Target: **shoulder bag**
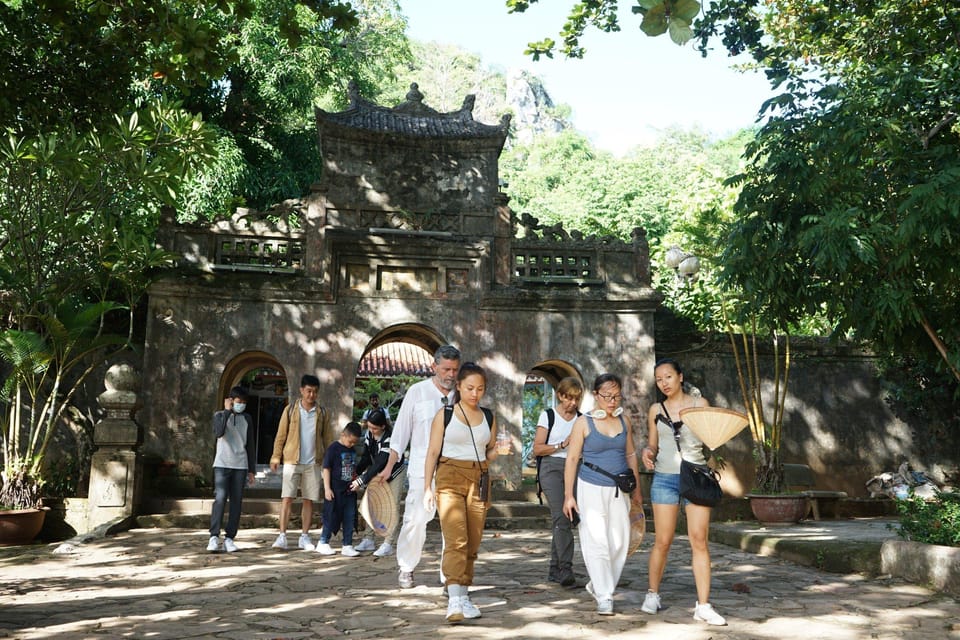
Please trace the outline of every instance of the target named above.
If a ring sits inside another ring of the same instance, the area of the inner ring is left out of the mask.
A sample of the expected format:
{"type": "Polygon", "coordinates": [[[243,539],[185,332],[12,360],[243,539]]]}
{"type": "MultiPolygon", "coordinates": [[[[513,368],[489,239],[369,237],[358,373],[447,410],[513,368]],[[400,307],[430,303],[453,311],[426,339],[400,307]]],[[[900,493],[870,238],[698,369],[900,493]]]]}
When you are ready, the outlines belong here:
{"type": "Polygon", "coordinates": [[[660,402],[664,415],[674,432],[674,437],[681,459],[679,485],[679,493],[681,497],[696,505],[714,507],[719,504],[723,496],[722,490],[719,483],[719,474],[706,465],[698,465],[683,459],[680,443],[679,431],[680,427],[672,421],[664,403],[660,402]]]}

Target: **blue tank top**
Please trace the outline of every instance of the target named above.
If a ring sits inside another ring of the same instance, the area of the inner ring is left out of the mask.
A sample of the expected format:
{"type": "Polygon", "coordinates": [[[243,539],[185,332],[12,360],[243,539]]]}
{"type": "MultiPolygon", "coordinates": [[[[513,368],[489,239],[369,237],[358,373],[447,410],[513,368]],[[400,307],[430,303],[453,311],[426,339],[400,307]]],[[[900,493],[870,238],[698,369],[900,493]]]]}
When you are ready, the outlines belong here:
{"type": "MultiPolygon", "coordinates": [[[[621,432],[612,438],[597,431],[592,417],[586,416],[589,431],[584,440],[582,454],[584,462],[589,462],[614,475],[625,472],[629,470],[626,460],[625,449],[627,428],[624,420],[620,416],[621,432]]],[[[614,480],[584,465],[580,465],[579,478],[594,485],[612,487],[616,485],[614,480]]]]}

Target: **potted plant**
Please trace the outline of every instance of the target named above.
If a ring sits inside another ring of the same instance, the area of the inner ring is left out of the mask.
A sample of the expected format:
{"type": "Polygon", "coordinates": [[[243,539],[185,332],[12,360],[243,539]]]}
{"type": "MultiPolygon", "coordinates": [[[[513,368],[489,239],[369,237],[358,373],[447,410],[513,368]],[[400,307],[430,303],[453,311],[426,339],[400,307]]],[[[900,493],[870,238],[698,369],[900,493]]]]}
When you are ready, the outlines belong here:
{"type": "Polygon", "coordinates": [[[133,309],[149,282],[152,269],[171,264],[171,256],[153,243],[161,207],[175,204],[178,189],[192,167],[210,156],[212,138],[190,115],[162,102],[85,134],[71,129],[56,133],[6,136],[0,144],[0,286],[0,511],[28,511],[38,509],[44,481],[44,460],[55,429],[87,377],[114,354],[128,347],[133,337],[133,309]],[[113,328],[126,329],[125,335],[115,334],[113,328]]]}
{"type": "Polygon", "coordinates": [[[808,508],[806,497],[800,494],[790,494],[785,491],[784,468],[781,453],[784,411],[791,360],[789,333],[772,328],[769,332],[772,347],[773,367],[773,393],[769,403],[772,411],[772,416],[765,411],[763,386],[758,349],[758,322],[755,315],[749,317],[745,322],[738,324],[731,320],[726,305],[723,314],[733,353],[742,398],[752,437],[752,452],[755,465],[755,479],[753,489],[748,495],[755,517],[763,523],[797,522],[805,516],[808,508]]]}

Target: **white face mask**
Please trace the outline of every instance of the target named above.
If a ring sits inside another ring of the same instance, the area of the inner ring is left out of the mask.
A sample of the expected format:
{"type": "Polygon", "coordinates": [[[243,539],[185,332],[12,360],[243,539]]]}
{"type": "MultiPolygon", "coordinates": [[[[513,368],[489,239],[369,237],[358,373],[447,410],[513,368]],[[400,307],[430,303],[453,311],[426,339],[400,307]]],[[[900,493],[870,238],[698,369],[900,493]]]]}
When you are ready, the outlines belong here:
{"type": "Polygon", "coordinates": [[[242,402],[234,402],[232,406],[234,412],[238,414],[243,413],[246,407],[246,403],[242,402]]]}
{"type": "MultiPolygon", "coordinates": [[[[603,419],[607,417],[607,412],[602,409],[595,409],[590,414],[592,418],[599,419],[603,419]]],[[[618,417],[623,414],[623,407],[618,407],[613,411],[612,416],[614,417],[618,417]]]]}

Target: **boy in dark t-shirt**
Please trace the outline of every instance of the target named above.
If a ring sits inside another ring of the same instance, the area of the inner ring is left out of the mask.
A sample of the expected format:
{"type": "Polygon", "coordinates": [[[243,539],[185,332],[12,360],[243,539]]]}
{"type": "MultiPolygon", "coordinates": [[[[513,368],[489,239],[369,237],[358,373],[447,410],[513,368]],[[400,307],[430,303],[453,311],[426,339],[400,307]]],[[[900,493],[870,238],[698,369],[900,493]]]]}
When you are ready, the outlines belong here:
{"type": "Polygon", "coordinates": [[[360,555],[352,543],[357,507],[357,495],[349,488],[356,475],[357,456],[354,448],[361,436],[361,426],[355,422],[350,422],[343,429],[338,440],[328,447],[322,463],[322,476],[325,495],[323,510],[323,525],[319,543],[315,549],[322,555],[332,555],[336,553],[329,544],[331,537],[343,528],[343,543],[341,554],[348,557],[360,555]]]}

